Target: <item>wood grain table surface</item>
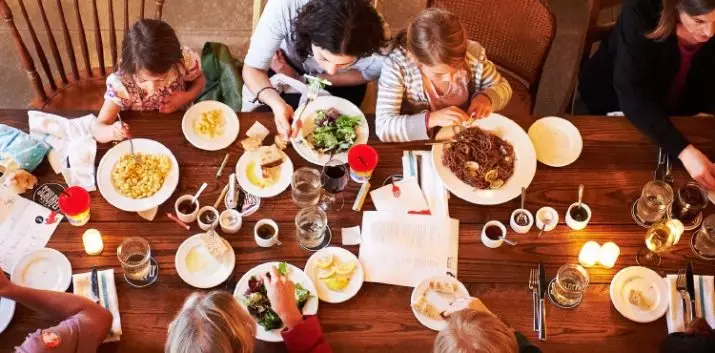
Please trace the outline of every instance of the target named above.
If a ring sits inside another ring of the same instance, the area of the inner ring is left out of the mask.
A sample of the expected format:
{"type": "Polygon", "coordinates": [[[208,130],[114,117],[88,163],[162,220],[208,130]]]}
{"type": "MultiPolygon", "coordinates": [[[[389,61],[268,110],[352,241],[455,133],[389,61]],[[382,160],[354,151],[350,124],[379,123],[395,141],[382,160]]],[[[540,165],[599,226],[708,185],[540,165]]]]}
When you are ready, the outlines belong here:
{"type": "MultiPolygon", "coordinates": [[[[450,215],[460,220],[458,279],[464,283],[472,296],[479,297],[497,315],[548,353],[571,352],[656,352],[666,333],[665,319],[647,324],[637,324],[622,317],[612,305],[609,296],[609,282],[619,270],[636,264],[635,254],[644,247],[645,230],[634,224],[629,209],[645,183],[653,178],[657,148],[623,117],[569,117],[585,139],[581,157],[569,167],[554,168],[539,164],[535,178],[528,190],[526,207],[533,212],[548,204],[561,213],[559,227],[537,239],[535,230],[525,235],[511,235],[520,245],[490,249],[482,245],[478,237],[482,224],[493,218],[507,223],[511,211],[518,207],[518,199],[496,206],[475,206],[453,196],[449,199],[450,215]],[[561,264],[576,263],[579,249],[588,240],[616,242],[622,251],[613,269],[589,268],[590,281],[583,303],[573,310],[563,310],[547,304],[548,341],[538,342],[532,328],[531,295],[527,286],[529,270],[541,260],[546,266],[548,277],[553,277],[561,264]],[[563,222],[564,213],[577,196],[577,186],[585,184],[584,202],[592,208],[593,216],[586,230],[572,231],[563,222]]],[[[68,256],[75,272],[87,271],[93,266],[121,271],[115,250],[124,237],[141,236],[148,240],[160,268],[160,279],[148,289],[133,289],[118,276],[117,283],[123,333],[121,342],[102,345],[99,352],[162,352],[168,325],[188,295],[195,290],[179,278],[174,267],[174,255],[182,241],[197,232],[196,224],[187,232],[167,218],[166,211],[172,211],[175,197],[192,192],[203,182],[210,184],[201,198],[201,204],[213,204],[242,152],[239,142],[225,150],[213,152],[201,151],[190,145],[181,132],[181,114],[126,113],[122,116],[131,126],[134,136],[157,140],[172,150],[180,164],[180,182],[172,197],[161,207],[154,222],[145,221],[135,214],[121,211],[108,204],[97,191],[92,194],[91,220],[85,227],[74,227],[63,221],[47,245],[68,256]],[[106,248],[99,256],[87,256],[82,249],[81,233],[89,227],[102,231],[106,248]],[[226,152],[232,153],[229,166],[218,181],[213,177],[226,152]]],[[[336,352],[430,352],[435,333],[418,324],[409,307],[411,288],[365,283],[356,297],[343,304],[320,304],[319,316],[328,341],[336,352]]],[[[275,198],[264,200],[260,211],[245,219],[239,234],[226,236],[236,252],[236,271],[228,283],[215,289],[232,289],[238,278],[253,266],[269,261],[286,261],[302,268],[311,254],[297,245],[293,220],[297,210],[287,190],[275,198]],[[260,218],[272,218],[279,222],[284,246],[265,249],[256,246],[252,234],[253,225],[260,218]]],[[[9,352],[34,330],[51,326],[54,321],[19,305],[10,327],[0,335],[0,352],[9,352]]],[[[660,267],[654,269],[660,274],[674,273],[692,260],[697,273],[715,275],[715,264],[695,258],[689,247],[691,232],[686,232],[679,244],[665,253],[660,267]]],[[[370,142],[380,154],[380,162],[373,178],[380,181],[392,174],[401,172],[402,150],[428,149],[421,143],[382,144],[373,135],[370,142]]],[[[715,120],[710,118],[674,118],[677,126],[706,154],[715,157],[715,120]]],[[[346,209],[329,213],[328,218],[334,234],[332,245],[341,245],[341,228],[361,224],[361,214],[346,209]]],[[[23,110],[0,110],[0,122],[27,131],[27,112],[23,110]]],[[[241,138],[255,120],[273,129],[272,115],[263,113],[240,114],[241,138]]],[[[35,172],[41,183],[64,181],[44,162],[35,172]]],[[[284,352],[282,344],[259,343],[256,352],[284,352]]],[[[346,204],[353,201],[360,185],[351,182],[345,192],[346,204]]],[[[538,118],[522,116],[512,118],[526,130],[538,118]]],[[[296,168],[309,164],[289,148],[287,152],[296,168]]],[[[690,180],[681,165],[676,165],[674,173],[679,183],[690,180]]],[[[99,145],[97,163],[111,145],[99,145]]],[[[62,112],[67,117],[82,116],[84,112],[62,112]]],[[[368,197],[364,210],[374,210],[368,197]]],[[[348,246],[348,250],[357,254],[358,246],[348,246]]],[[[712,213],[714,206],[708,206],[706,214],[712,213]]]]}

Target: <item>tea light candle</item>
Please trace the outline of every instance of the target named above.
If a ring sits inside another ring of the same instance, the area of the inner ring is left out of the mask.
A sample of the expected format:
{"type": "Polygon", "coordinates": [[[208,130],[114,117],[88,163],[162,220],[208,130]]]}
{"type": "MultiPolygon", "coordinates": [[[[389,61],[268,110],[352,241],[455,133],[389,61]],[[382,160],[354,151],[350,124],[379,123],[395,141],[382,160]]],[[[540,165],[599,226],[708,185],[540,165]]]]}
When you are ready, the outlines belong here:
{"type": "Polygon", "coordinates": [[[82,238],[85,251],[88,255],[97,255],[101,253],[103,249],[103,242],[101,234],[98,230],[94,229],[89,229],[84,232],[82,238]]]}
{"type": "Polygon", "coordinates": [[[599,257],[599,261],[602,266],[606,268],[612,268],[615,264],[618,257],[620,253],[620,249],[615,243],[611,242],[607,242],[601,246],[599,257]]]}
{"type": "Polygon", "coordinates": [[[579,262],[582,266],[586,267],[590,267],[595,266],[598,261],[600,249],[601,249],[600,245],[594,241],[590,241],[585,243],[581,250],[579,254],[579,262]]]}

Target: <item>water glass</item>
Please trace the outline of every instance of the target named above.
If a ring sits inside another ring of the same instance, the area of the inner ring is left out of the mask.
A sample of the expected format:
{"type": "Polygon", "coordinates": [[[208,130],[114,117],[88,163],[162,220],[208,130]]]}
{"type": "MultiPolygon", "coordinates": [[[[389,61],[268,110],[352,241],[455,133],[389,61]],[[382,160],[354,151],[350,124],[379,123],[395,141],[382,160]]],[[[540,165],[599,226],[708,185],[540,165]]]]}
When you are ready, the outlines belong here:
{"type": "Polygon", "coordinates": [[[296,216],[295,222],[297,233],[297,239],[300,245],[309,249],[315,249],[323,243],[325,236],[325,232],[327,225],[327,215],[320,207],[312,206],[300,210],[296,216]]]}
{"type": "Polygon", "coordinates": [[[553,285],[550,292],[551,297],[556,304],[566,307],[572,307],[577,305],[582,301],[585,290],[589,283],[589,276],[587,272],[581,265],[575,264],[567,264],[560,267],[558,271],[553,285]]]}
{"type": "Polygon", "coordinates": [[[636,211],[635,215],[641,222],[650,224],[662,220],[665,215],[667,210],[673,203],[674,194],[671,186],[664,182],[659,180],[648,182],[643,188],[641,196],[638,200],[636,206],[636,211]]]}
{"type": "Polygon", "coordinates": [[[149,275],[151,266],[151,253],[149,244],[145,239],[138,237],[130,237],[121,242],[117,250],[117,255],[119,259],[125,278],[130,281],[146,281],[149,275]]]}
{"type": "Polygon", "coordinates": [[[695,248],[701,253],[705,254],[709,256],[715,256],[715,213],[705,218],[695,240],[695,248]]]}
{"type": "Polygon", "coordinates": [[[687,225],[691,224],[702,210],[707,206],[709,201],[707,190],[695,182],[689,182],[678,189],[676,202],[673,205],[673,216],[682,222],[687,225]]]}
{"type": "Polygon", "coordinates": [[[321,176],[318,170],[306,167],[303,167],[296,170],[293,174],[291,182],[292,190],[292,198],[294,202],[299,208],[303,208],[315,205],[318,203],[321,193],[321,176]]]}

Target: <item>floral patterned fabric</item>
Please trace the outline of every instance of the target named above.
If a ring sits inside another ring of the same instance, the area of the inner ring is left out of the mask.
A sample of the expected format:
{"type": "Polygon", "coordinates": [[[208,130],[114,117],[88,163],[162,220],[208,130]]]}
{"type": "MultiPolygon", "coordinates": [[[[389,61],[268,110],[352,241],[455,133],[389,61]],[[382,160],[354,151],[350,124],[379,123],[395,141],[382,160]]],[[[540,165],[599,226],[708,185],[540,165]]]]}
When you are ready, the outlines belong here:
{"type": "Polygon", "coordinates": [[[148,110],[159,110],[165,100],[175,92],[186,90],[186,82],[194,81],[202,74],[199,55],[190,48],[184,47],[182,51],[183,60],[172,68],[163,81],[145,82],[138,82],[133,75],[127,74],[120,70],[109,75],[106,81],[107,89],[104,98],[111,101],[120,106],[122,111],[129,110],[143,111],[148,110]]]}

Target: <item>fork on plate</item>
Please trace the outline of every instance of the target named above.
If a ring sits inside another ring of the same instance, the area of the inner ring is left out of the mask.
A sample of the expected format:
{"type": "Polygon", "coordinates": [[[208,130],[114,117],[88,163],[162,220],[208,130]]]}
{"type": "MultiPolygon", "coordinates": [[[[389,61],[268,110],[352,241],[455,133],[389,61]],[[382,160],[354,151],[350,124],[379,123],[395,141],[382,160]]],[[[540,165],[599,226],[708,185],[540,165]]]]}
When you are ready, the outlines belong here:
{"type": "Polygon", "coordinates": [[[537,315],[538,307],[538,296],[537,292],[538,288],[537,283],[538,274],[536,268],[531,268],[530,271],[530,275],[528,284],[530,289],[532,293],[533,319],[533,330],[538,332],[539,328],[537,315]]]}
{"type": "Polygon", "coordinates": [[[691,309],[690,304],[689,295],[686,288],[686,270],[679,270],[678,273],[676,283],[676,287],[683,301],[685,310],[684,323],[686,327],[689,323],[690,313],[691,309]]]}

